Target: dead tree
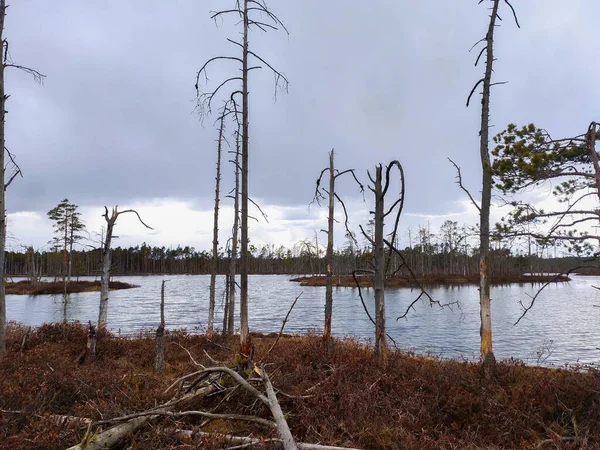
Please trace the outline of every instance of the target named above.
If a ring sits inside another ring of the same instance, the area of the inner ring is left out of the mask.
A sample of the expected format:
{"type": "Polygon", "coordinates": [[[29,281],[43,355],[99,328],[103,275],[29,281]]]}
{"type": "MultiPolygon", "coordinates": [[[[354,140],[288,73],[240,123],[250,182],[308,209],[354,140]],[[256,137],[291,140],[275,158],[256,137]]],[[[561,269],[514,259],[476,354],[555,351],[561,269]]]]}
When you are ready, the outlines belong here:
{"type": "Polygon", "coordinates": [[[239,197],[240,191],[239,187],[240,169],[239,159],[240,155],[240,135],[239,126],[235,133],[236,141],[236,145],[235,156],[233,161],[235,176],[235,186],[233,191],[234,207],[234,219],[232,229],[232,233],[230,254],[228,280],[227,286],[228,292],[227,301],[224,315],[227,317],[227,325],[223,332],[231,336],[234,332],[236,279],[235,281],[237,263],[239,219],[239,197]]]}
{"type": "MultiPolygon", "coordinates": [[[[399,219],[402,212],[405,192],[404,185],[404,175],[402,165],[394,159],[386,168],[385,184],[383,180],[383,168],[380,163],[376,168],[374,180],[368,171],[368,176],[373,186],[367,186],[374,195],[375,201],[375,209],[370,213],[374,215],[374,237],[370,236],[361,225],[360,229],[363,235],[373,245],[373,261],[372,265],[373,283],[375,298],[375,321],[369,316],[375,325],[375,351],[380,364],[386,365],[387,349],[385,315],[385,290],[386,262],[384,236],[384,219],[398,208],[390,242],[395,241],[399,219]],[[386,213],[385,209],[385,197],[389,188],[391,171],[394,166],[399,170],[401,185],[400,195],[392,204],[386,213]]],[[[354,277],[359,288],[359,294],[364,305],[360,289],[355,270],[354,277]]],[[[390,243],[388,247],[391,249],[394,246],[390,243]]]]}
{"type": "Polygon", "coordinates": [[[340,172],[335,169],[334,160],[334,152],[333,148],[329,154],[329,167],[322,170],[320,175],[317,180],[313,202],[320,204],[321,200],[328,198],[328,227],[327,232],[326,267],[326,282],[325,311],[324,332],[323,337],[326,344],[330,344],[331,336],[332,311],[333,299],[333,256],[334,234],[335,206],[335,202],[336,198],[343,208],[345,218],[345,224],[347,235],[352,239],[354,239],[353,235],[348,226],[348,217],[345,205],[335,190],[335,183],[337,178],[345,174],[351,174],[356,182],[359,186],[362,194],[364,191],[364,187],[357,178],[353,168],[340,172]],[[329,172],[329,189],[327,190],[321,187],[322,178],[326,172],[329,172]]]}
{"type": "Polygon", "coordinates": [[[161,289],[161,297],[160,312],[161,320],[156,332],[156,341],[155,364],[155,371],[161,373],[164,369],[164,343],[165,321],[164,309],[165,299],[165,283],[169,280],[162,280],[161,289]]]}
{"type": "Polygon", "coordinates": [[[379,363],[385,366],[387,351],[387,337],[395,346],[395,341],[386,331],[385,306],[385,282],[388,274],[396,274],[404,269],[408,274],[410,280],[419,293],[410,303],[403,314],[396,319],[405,318],[416,303],[424,298],[428,299],[430,306],[435,304],[441,307],[447,307],[451,304],[442,304],[431,297],[424,288],[417,278],[401,252],[395,245],[399,221],[403,210],[405,194],[405,180],[403,167],[397,160],[393,160],[386,168],[384,178],[382,164],[376,165],[375,180],[368,171],[367,173],[372,185],[367,187],[374,194],[375,204],[375,210],[370,212],[374,217],[374,231],[373,235],[366,232],[362,225],[358,226],[365,238],[373,247],[372,270],[353,270],[353,275],[361,302],[368,317],[375,326],[375,350],[379,363]],[[375,298],[375,320],[370,314],[364,300],[359,280],[357,275],[366,273],[372,276],[375,298]],[[386,211],[385,200],[390,187],[392,168],[398,169],[400,180],[400,188],[397,197],[393,197],[393,202],[386,211]],[[392,232],[386,236],[384,232],[384,222],[386,218],[395,212],[392,232]],[[396,254],[400,261],[400,265],[391,271],[392,254],[396,254]]]}
{"type": "Polygon", "coordinates": [[[240,297],[240,344],[242,353],[249,352],[248,337],[249,332],[248,321],[248,205],[249,200],[248,185],[249,139],[248,75],[250,71],[266,66],[275,76],[275,93],[278,89],[287,90],[288,82],[286,76],[249,48],[249,31],[254,28],[262,31],[283,29],[287,32],[286,28],[276,15],[272,13],[263,0],[236,0],[234,8],[218,11],[212,13],[211,18],[215,21],[225,16],[233,14],[239,18],[239,23],[242,27],[242,42],[228,39],[241,52],[241,56],[217,56],[206,61],[196,75],[196,84],[198,107],[201,116],[210,114],[213,100],[225,86],[231,83],[241,83],[241,88],[234,89],[231,94],[232,98],[242,96],[242,106],[241,111],[236,109],[236,113],[241,114],[242,141],[241,164],[241,220],[240,277],[241,290],[240,297]],[[214,89],[210,91],[205,91],[200,88],[201,78],[204,77],[204,85],[208,84],[207,67],[215,61],[233,61],[241,66],[241,76],[235,76],[225,79],[214,89]],[[257,61],[255,65],[251,65],[253,60],[257,61]]]}
{"type": "Polygon", "coordinates": [[[113,236],[113,230],[117,219],[119,215],[129,213],[134,213],[142,224],[148,229],[153,230],[153,228],[147,225],[136,210],[130,209],[122,211],[118,211],[118,206],[113,207],[110,217],[107,207],[105,205],[105,212],[103,215],[106,221],[107,225],[102,251],[101,287],[101,293],[99,309],[98,328],[106,327],[109,295],[109,287],[111,260],[111,243],[113,236]]]}
{"type": "Polygon", "coordinates": [[[5,260],[7,227],[6,212],[5,192],[8,187],[17,176],[22,174],[12,155],[7,149],[5,131],[6,107],[6,103],[8,96],[5,92],[5,85],[4,81],[5,69],[10,67],[18,69],[32,75],[35,81],[41,83],[44,77],[41,73],[35,70],[22,66],[13,63],[10,57],[9,46],[8,40],[4,38],[4,24],[7,6],[5,0],[0,0],[0,41],[2,44],[2,52],[0,55],[0,185],[3,187],[0,190],[0,355],[6,351],[6,317],[5,278],[5,260]],[[7,153],[9,160],[13,165],[14,170],[12,175],[7,179],[7,164],[5,156],[5,152],[7,153]]]}
{"type": "Polygon", "coordinates": [[[219,126],[219,130],[217,142],[217,161],[216,166],[215,189],[214,217],[213,230],[213,244],[212,253],[211,272],[210,287],[209,310],[207,332],[209,335],[213,333],[214,326],[216,278],[218,269],[218,224],[220,196],[221,168],[221,162],[222,146],[224,139],[225,121],[228,101],[222,108],[222,113],[218,120],[219,126]]]}
{"type": "MultiPolygon", "coordinates": [[[[475,63],[476,67],[484,52],[486,56],[486,61],[484,77],[477,81],[470,93],[467,100],[467,108],[472,96],[479,85],[483,84],[482,95],[482,101],[480,134],[480,155],[482,170],[482,196],[480,205],[474,202],[480,213],[480,311],[481,325],[480,329],[481,345],[481,356],[487,378],[493,376],[495,365],[492,343],[492,327],[490,293],[489,261],[490,245],[490,216],[492,181],[492,174],[490,168],[489,137],[490,93],[492,85],[505,84],[505,82],[492,83],[492,79],[494,56],[493,49],[496,20],[500,20],[498,13],[500,0],[489,0],[493,3],[487,32],[485,37],[478,42],[473,48],[480,43],[486,43],[478,55],[475,63]]],[[[518,27],[519,25],[515,11],[508,0],[504,0],[511,10],[518,27]]]]}

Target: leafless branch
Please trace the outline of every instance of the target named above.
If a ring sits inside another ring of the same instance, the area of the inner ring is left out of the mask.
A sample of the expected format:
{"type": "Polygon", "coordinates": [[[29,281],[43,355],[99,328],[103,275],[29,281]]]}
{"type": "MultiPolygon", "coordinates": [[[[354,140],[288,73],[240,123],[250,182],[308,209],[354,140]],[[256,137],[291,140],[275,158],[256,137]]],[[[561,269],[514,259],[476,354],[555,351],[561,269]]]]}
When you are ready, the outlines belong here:
{"type": "Polygon", "coordinates": [[[477,88],[480,84],[484,82],[484,78],[481,78],[473,87],[468,97],[466,104],[467,108],[469,106],[471,98],[477,88]]]}
{"type": "Polygon", "coordinates": [[[567,276],[574,272],[578,270],[590,268],[598,269],[600,267],[596,265],[585,265],[572,268],[568,271],[557,274],[547,281],[542,286],[531,299],[531,300],[526,307],[521,300],[519,303],[523,309],[522,313],[517,320],[512,326],[516,326],[534,306],[535,302],[544,289],[552,283],[563,276],[567,276]]]}
{"type": "Polygon", "coordinates": [[[250,201],[259,211],[266,222],[269,223],[268,218],[268,217],[263,211],[261,208],[253,199],[249,198],[248,197],[248,201],[250,201]]]}
{"type": "Polygon", "coordinates": [[[303,293],[302,291],[295,299],[292,304],[287,313],[283,321],[281,326],[280,331],[276,339],[268,350],[267,355],[271,353],[271,352],[278,342],[281,337],[283,333],[284,328],[293,309],[296,303],[303,293]]]}
{"type": "Polygon", "coordinates": [[[467,194],[469,198],[472,203],[481,214],[481,209],[480,207],[474,199],[471,194],[469,190],[463,185],[462,180],[462,176],[460,167],[451,159],[449,158],[447,159],[453,164],[457,171],[456,182],[457,185],[467,194]]]}
{"type": "Polygon", "coordinates": [[[14,64],[5,64],[5,67],[10,67],[15,68],[24,72],[32,76],[35,82],[42,84],[45,77],[45,75],[34,69],[27,67],[14,64]]]}

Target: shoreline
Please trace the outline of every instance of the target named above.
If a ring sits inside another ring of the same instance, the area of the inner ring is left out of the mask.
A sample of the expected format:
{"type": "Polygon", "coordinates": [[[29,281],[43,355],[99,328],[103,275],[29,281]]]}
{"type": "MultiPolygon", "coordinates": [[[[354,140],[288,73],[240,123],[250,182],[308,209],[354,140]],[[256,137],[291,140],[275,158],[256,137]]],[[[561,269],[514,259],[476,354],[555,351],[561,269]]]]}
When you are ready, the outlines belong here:
{"type": "MultiPolygon", "coordinates": [[[[33,282],[29,280],[24,280],[17,282],[9,282],[5,284],[6,295],[57,295],[65,293],[65,283],[61,281],[48,282],[44,281],[38,282],[33,282]]],[[[72,281],[66,284],[66,294],[88,292],[100,292],[101,288],[100,281],[72,281]]],[[[109,290],[132,289],[140,286],[119,281],[109,281],[109,290]]]]}
{"type": "MultiPolygon", "coordinates": [[[[436,286],[475,285],[479,285],[479,276],[443,275],[428,275],[416,277],[419,284],[426,286],[436,286]]],[[[568,276],[562,275],[558,276],[554,275],[517,275],[513,276],[505,276],[491,277],[491,285],[519,284],[532,283],[561,282],[567,282],[571,280],[568,276]]],[[[322,275],[301,276],[290,279],[293,282],[297,282],[302,286],[326,286],[326,276],[322,275]]],[[[406,276],[394,276],[386,278],[385,287],[389,288],[414,287],[416,284],[414,280],[406,276]]],[[[333,287],[356,287],[356,283],[352,275],[333,275],[333,287]]],[[[357,279],[359,283],[360,287],[372,287],[372,282],[371,277],[362,275],[357,275],[357,279]]]]}

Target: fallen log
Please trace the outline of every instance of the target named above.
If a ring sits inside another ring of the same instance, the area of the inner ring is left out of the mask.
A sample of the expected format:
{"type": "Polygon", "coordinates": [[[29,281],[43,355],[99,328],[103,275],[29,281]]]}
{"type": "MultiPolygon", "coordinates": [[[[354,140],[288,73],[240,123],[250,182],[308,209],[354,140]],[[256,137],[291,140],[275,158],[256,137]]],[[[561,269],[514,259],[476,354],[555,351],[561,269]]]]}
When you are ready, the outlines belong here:
{"type": "Polygon", "coordinates": [[[172,401],[161,407],[150,410],[151,414],[134,417],[107,430],[97,434],[91,433],[91,424],[81,443],[66,449],[69,450],[103,450],[112,448],[124,439],[132,435],[149,422],[154,419],[169,412],[178,404],[182,402],[200,397],[204,397],[216,390],[215,386],[211,384],[185,396],[176,401],[172,401]]]}
{"type": "MultiPolygon", "coordinates": [[[[282,439],[264,439],[231,435],[227,434],[202,432],[203,431],[181,430],[176,430],[175,434],[181,438],[192,438],[195,436],[199,436],[211,439],[219,439],[235,445],[261,445],[273,443],[283,445],[282,439]]],[[[356,448],[332,446],[308,443],[302,443],[298,442],[296,444],[299,449],[308,450],[361,450],[356,448]]]]}

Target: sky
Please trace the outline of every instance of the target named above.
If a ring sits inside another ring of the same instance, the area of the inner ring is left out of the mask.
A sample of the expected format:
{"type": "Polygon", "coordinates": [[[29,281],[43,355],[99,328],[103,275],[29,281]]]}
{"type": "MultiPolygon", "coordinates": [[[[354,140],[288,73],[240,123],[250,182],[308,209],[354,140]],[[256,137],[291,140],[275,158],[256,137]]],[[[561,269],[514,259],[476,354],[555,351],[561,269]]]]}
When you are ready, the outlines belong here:
{"type": "MultiPolygon", "coordinates": [[[[240,39],[240,29],[233,17],[211,21],[211,11],[234,6],[235,0],[192,1],[106,0],[102,2],[15,0],[9,7],[4,29],[13,63],[37,69],[45,75],[42,86],[21,70],[6,69],[7,112],[6,141],[24,174],[8,187],[9,248],[31,245],[42,249],[52,237],[52,223],[45,214],[65,198],[78,205],[90,234],[101,232],[103,207],[135,208],[154,230],[146,230],[133,215],[120,216],[115,233],[120,237],[113,245],[193,246],[203,250],[211,248],[217,133],[213,115],[201,121],[195,110],[195,77],[205,61],[214,56],[239,56],[239,49],[226,39],[240,39]]],[[[462,168],[464,184],[479,198],[481,172],[479,154],[480,103],[477,96],[468,109],[465,105],[469,91],[483,73],[483,66],[473,66],[479,49],[468,50],[486,34],[490,2],[433,0],[428,2],[377,0],[362,2],[343,0],[269,0],[268,5],[290,32],[251,33],[250,49],[286,75],[290,91],[274,96],[273,77],[267,68],[250,72],[250,196],[262,206],[270,221],[251,221],[250,238],[252,244],[292,245],[307,238],[325,243],[326,211],[314,205],[309,208],[318,174],[328,163],[328,152],[334,147],[339,170],[352,168],[366,185],[368,170],[396,159],[402,163],[406,177],[406,205],[400,226],[404,240],[408,229],[428,224],[434,230],[445,220],[476,223],[476,211],[456,184],[451,158],[462,168]]],[[[493,88],[491,103],[492,133],[500,132],[509,123],[535,123],[559,137],[584,133],[590,121],[599,119],[600,91],[597,87],[600,3],[596,0],[513,0],[521,27],[517,28],[506,4],[500,4],[501,25],[496,31],[494,82],[509,81],[493,88]]],[[[364,202],[351,178],[339,180],[340,196],[346,201],[353,229],[369,220],[372,201],[367,193],[364,202]]],[[[235,61],[219,61],[209,65],[207,90],[239,72],[235,61]]],[[[231,232],[232,201],[224,197],[220,225],[221,244],[231,232]]],[[[223,168],[223,192],[234,188],[229,153],[223,168]]],[[[337,225],[336,238],[342,246],[343,226],[337,225]]],[[[496,220],[504,213],[494,210],[496,220]]]]}

